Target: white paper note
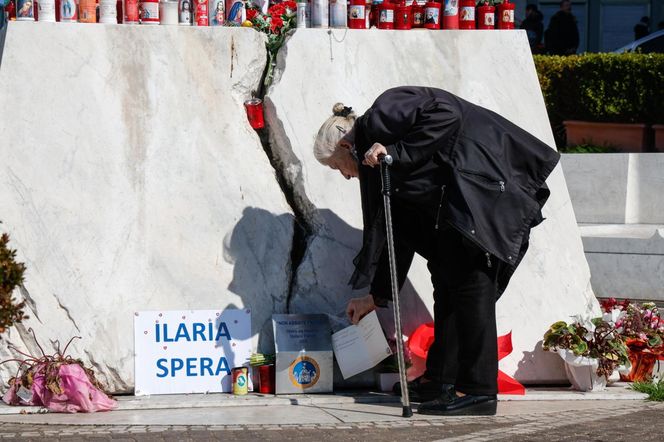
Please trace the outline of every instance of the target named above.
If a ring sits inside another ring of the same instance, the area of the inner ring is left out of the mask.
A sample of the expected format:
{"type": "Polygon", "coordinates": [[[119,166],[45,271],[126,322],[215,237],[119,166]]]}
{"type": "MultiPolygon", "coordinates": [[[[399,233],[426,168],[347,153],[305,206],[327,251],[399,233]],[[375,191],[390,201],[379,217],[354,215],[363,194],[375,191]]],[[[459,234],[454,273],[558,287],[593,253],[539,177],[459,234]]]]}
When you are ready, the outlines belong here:
{"type": "Polygon", "coordinates": [[[376,311],[367,314],[357,325],[352,325],[332,334],[332,343],[335,355],[342,374],[345,379],[372,368],[392,354],[377,317],[376,311]]]}

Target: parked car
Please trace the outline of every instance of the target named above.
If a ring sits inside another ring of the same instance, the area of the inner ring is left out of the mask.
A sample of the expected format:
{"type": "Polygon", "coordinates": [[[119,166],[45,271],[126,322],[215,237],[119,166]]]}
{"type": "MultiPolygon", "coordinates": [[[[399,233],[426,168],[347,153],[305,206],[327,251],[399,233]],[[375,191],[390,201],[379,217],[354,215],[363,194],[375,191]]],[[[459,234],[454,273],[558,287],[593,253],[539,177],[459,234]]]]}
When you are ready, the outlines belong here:
{"type": "Polygon", "coordinates": [[[614,53],[633,52],[639,51],[643,53],[664,53],[664,30],[660,30],[652,33],[644,37],[618,49],[614,51],[614,53]]]}

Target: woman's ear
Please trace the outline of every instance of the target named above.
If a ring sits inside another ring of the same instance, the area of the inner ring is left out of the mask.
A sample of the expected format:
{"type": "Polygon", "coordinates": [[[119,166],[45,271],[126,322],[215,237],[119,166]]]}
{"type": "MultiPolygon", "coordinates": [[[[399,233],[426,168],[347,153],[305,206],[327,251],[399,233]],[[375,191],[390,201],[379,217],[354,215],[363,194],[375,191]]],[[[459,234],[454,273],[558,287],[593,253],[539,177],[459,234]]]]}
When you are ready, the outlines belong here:
{"type": "Polygon", "coordinates": [[[342,138],[341,138],[337,144],[337,148],[342,148],[347,150],[351,150],[353,146],[354,145],[347,140],[348,139],[342,138]]]}

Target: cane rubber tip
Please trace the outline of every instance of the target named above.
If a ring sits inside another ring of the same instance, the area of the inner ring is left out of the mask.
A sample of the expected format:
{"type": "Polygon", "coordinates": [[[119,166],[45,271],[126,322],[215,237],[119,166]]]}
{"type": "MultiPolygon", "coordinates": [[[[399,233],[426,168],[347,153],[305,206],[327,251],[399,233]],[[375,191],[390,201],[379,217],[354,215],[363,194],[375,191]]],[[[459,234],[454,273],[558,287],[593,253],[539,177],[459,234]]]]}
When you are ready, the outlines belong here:
{"type": "Polygon", "coordinates": [[[409,418],[413,416],[413,412],[411,407],[409,406],[403,406],[402,411],[402,417],[409,418]]]}

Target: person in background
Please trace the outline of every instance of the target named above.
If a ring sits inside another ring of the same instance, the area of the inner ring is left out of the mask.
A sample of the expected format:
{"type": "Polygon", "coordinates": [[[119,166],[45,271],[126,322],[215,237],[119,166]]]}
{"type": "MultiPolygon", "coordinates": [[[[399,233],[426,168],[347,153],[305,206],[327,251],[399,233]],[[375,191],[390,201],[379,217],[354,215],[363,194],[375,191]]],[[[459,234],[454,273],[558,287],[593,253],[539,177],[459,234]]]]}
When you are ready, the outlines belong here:
{"type": "Polygon", "coordinates": [[[0,0],[0,28],[1,30],[4,26],[7,19],[6,14],[7,16],[7,13],[5,8],[6,2],[8,5],[8,0],[0,0]]]}
{"type": "Polygon", "coordinates": [[[560,9],[551,17],[548,28],[545,32],[545,45],[547,53],[553,55],[572,55],[576,53],[579,45],[579,35],[577,21],[571,11],[571,1],[567,0],[560,1],[560,9]]]}
{"type": "Polygon", "coordinates": [[[649,19],[646,15],[640,19],[640,20],[634,27],[634,40],[638,40],[650,34],[649,27],[649,19]]]}
{"type": "Polygon", "coordinates": [[[526,7],[526,17],[521,23],[520,28],[526,31],[531,51],[534,54],[542,52],[542,48],[541,45],[544,31],[543,16],[535,4],[528,4],[526,7]]]}

